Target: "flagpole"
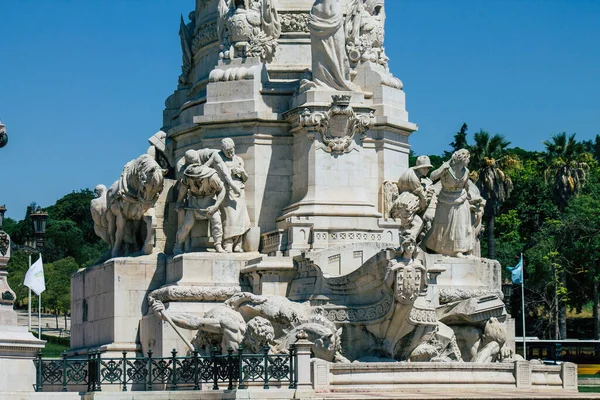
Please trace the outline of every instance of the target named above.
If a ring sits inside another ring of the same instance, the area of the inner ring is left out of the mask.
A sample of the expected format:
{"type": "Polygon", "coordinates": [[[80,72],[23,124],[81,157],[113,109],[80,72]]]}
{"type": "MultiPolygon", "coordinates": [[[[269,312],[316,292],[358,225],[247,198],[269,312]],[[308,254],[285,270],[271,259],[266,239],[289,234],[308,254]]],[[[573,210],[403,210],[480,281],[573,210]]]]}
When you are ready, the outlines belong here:
{"type": "MultiPolygon", "coordinates": [[[[28,331],[30,332],[32,328],[31,313],[31,305],[32,299],[31,290],[29,287],[28,300],[28,331]]],[[[31,253],[29,253],[29,270],[31,267],[31,253]]]]}
{"type": "Polygon", "coordinates": [[[42,340],[41,339],[41,292],[38,296],[38,339],[42,340]]]}
{"type": "MultiPolygon", "coordinates": [[[[524,262],[522,261],[521,271],[522,281],[522,317],[523,339],[523,357],[526,361],[526,338],[525,317],[525,312],[524,291],[524,262]]],[[[521,252],[521,260],[523,260],[523,256],[521,252]]]]}

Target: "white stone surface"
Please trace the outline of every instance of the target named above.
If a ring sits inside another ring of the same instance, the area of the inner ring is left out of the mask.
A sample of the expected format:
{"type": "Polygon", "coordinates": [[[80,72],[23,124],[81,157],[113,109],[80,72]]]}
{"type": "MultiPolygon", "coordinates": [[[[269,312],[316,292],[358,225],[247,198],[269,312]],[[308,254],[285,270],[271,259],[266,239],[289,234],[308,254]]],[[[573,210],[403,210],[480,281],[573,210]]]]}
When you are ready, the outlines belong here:
{"type": "Polygon", "coordinates": [[[72,322],[71,339],[71,348],[75,350],[99,347],[105,345],[122,346],[128,350],[137,345],[140,319],[147,313],[147,302],[146,297],[149,291],[159,287],[165,283],[165,261],[163,257],[153,256],[131,258],[118,258],[79,271],[72,276],[71,285],[72,322]]]}

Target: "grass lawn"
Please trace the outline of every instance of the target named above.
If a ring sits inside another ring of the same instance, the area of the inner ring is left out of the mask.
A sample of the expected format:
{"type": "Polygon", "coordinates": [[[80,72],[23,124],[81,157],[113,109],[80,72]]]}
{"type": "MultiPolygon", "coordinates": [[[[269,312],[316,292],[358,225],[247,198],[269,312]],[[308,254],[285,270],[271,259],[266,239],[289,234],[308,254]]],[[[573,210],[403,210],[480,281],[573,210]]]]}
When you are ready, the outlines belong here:
{"type": "Polygon", "coordinates": [[[596,393],[600,393],[600,386],[579,386],[578,389],[579,392],[596,393]]]}
{"type": "Polygon", "coordinates": [[[52,358],[61,357],[62,352],[65,351],[69,350],[69,346],[48,342],[47,342],[44,349],[43,348],[43,353],[42,353],[44,358],[52,358]]]}

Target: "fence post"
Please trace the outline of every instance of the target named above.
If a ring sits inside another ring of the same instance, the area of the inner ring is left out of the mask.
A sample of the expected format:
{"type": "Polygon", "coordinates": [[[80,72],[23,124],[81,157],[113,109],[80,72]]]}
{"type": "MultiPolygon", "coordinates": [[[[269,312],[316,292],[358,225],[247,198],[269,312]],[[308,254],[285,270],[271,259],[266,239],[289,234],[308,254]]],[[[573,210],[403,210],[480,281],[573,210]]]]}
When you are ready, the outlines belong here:
{"type": "Polygon", "coordinates": [[[292,344],[289,348],[289,355],[290,371],[289,382],[290,380],[289,388],[291,389],[295,389],[296,387],[296,382],[295,378],[296,378],[294,361],[295,357],[295,349],[293,345],[292,344]]]}
{"type": "Polygon", "coordinates": [[[228,381],[228,390],[233,390],[233,359],[232,355],[233,353],[233,349],[230,345],[228,351],[227,367],[228,381]]]}
{"type": "Polygon", "coordinates": [[[265,376],[263,389],[269,389],[269,377],[268,370],[269,364],[268,366],[269,356],[268,358],[269,348],[267,344],[263,349],[264,364],[264,368],[265,376]]]}
{"type": "Polygon", "coordinates": [[[40,349],[37,354],[37,361],[36,382],[36,387],[34,391],[39,392],[43,391],[43,367],[42,354],[42,350],[40,349]]]}
{"type": "Polygon", "coordinates": [[[172,359],[171,357],[172,365],[172,390],[177,390],[177,369],[176,371],[177,363],[177,358],[176,360],[177,352],[175,348],[172,351],[172,359]]]}
{"type": "Polygon", "coordinates": [[[218,367],[217,351],[217,347],[215,345],[212,349],[212,355],[213,375],[213,390],[217,390],[219,389],[218,384],[218,376],[219,378],[218,369],[219,365],[218,367]]]}
{"type": "Polygon", "coordinates": [[[127,351],[124,351],[122,352],[123,356],[123,386],[122,391],[127,391],[127,386],[126,388],[127,380],[127,360],[126,355],[127,357],[127,351]]]}
{"type": "Polygon", "coordinates": [[[198,351],[194,349],[193,353],[194,361],[194,386],[193,390],[200,390],[199,381],[199,375],[198,366],[199,368],[198,361],[198,351]]]}
{"type": "Polygon", "coordinates": [[[241,344],[238,349],[239,363],[239,367],[238,376],[239,380],[238,385],[238,389],[245,389],[244,381],[243,362],[243,347],[241,344]]]}
{"type": "Polygon", "coordinates": [[[67,355],[66,351],[63,351],[61,355],[62,357],[62,370],[63,374],[62,379],[62,391],[65,392],[67,391],[67,375],[66,371],[67,365],[67,361],[66,359],[67,355]]]}
{"type": "Polygon", "coordinates": [[[94,391],[95,385],[94,381],[95,377],[95,372],[93,369],[92,359],[92,355],[93,351],[89,350],[87,354],[88,379],[88,392],[93,391],[94,391]]]}
{"type": "Polygon", "coordinates": [[[309,391],[313,391],[311,379],[311,368],[310,364],[311,354],[311,350],[313,343],[308,340],[308,335],[302,329],[296,336],[297,340],[294,345],[295,349],[295,357],[296,377],[295,381],[297,390],[309,391]]]}
{"type": "Polygon", "coordinates": [[[101,371],[101,351],[97,349],[96,354],[96,362],[97,368],[96,366],[97,380],[97,391],[102,391],[101,386],[101,376],[102,378],[101,371]]]}
{"type": "Polygon", "coordinates": [[[146,389],[150,391],[152,391],[152,351],[151,347],[148,351],[148,366],[147,370],[148,376],[147,385],[146,389]]]}

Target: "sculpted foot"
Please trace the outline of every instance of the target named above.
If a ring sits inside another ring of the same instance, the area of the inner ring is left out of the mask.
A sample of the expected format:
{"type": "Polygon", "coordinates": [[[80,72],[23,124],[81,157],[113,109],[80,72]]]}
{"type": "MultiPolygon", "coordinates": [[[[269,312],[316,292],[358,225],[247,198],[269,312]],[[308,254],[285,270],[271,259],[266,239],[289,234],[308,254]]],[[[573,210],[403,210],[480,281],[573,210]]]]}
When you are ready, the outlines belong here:
{"type": "Polygon", "coordinates": [[[223,248],[221,244],[215,244],[215,249],[217,253],[226,253],[226,252],[223,248]]]}
{"type": "Polygon", "coordinates": [[[182,248],[180,244],[176,244],[174,247],[173,252],[174,255],[178,255],[183,254],[183,252],[182,248]]]}

